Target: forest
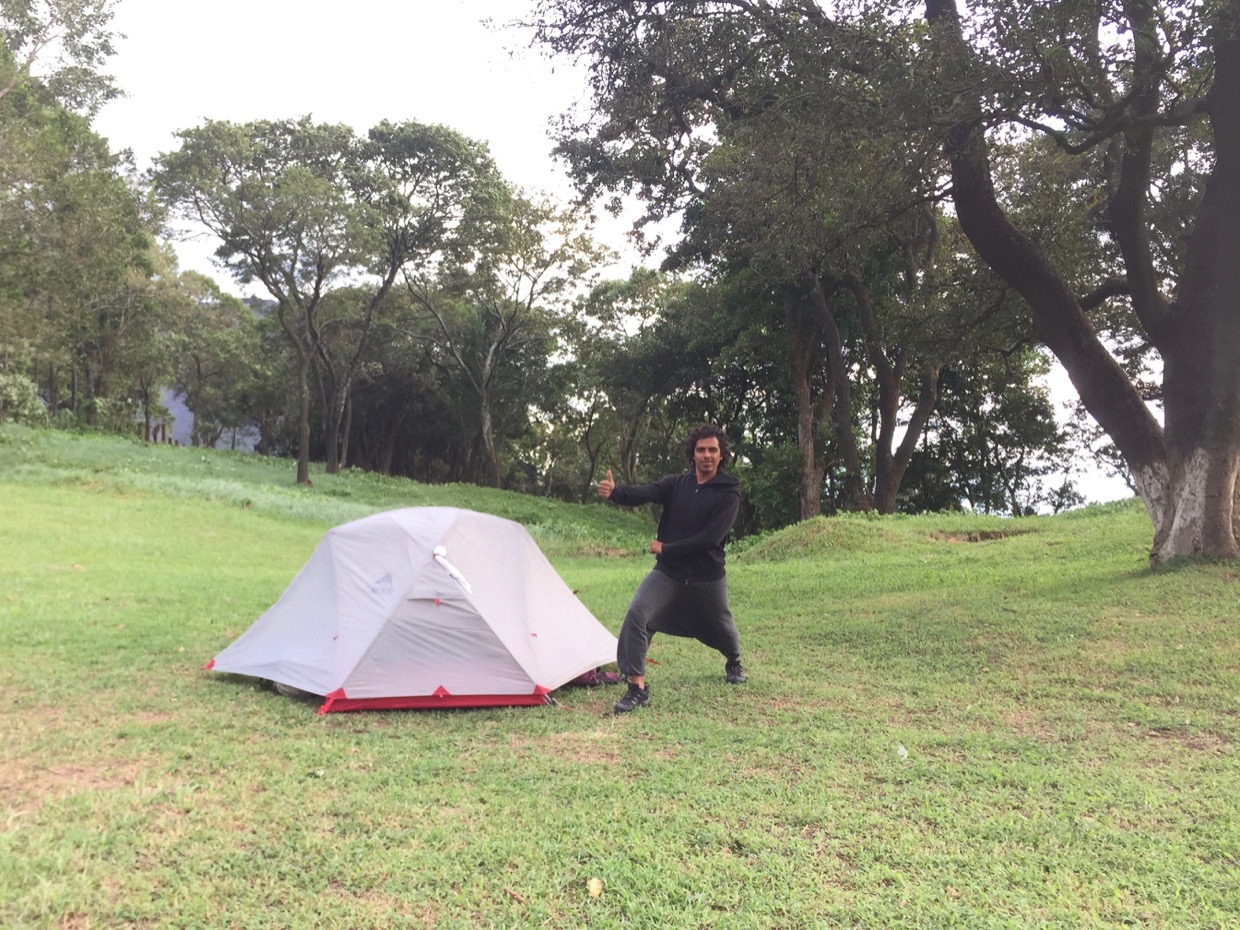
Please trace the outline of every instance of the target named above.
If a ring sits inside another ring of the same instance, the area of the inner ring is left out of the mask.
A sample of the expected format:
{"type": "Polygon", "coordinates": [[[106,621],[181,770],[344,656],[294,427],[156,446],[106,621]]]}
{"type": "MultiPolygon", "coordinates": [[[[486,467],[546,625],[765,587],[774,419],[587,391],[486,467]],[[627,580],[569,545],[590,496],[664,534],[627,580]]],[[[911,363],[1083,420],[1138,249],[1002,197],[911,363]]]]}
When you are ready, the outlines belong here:
{"type": "Polygon", "coordinates": [[[0,420],[165,439],[174,395],[192,412],[194,445],[217,446],[244,432],[260,454],[290,458],[290,481],[310,482],[310,461],[433,482],[465,482],[584,502],[607,467],[629,482],[681,469],[680,439],[693,423],[715,421],[729,434],[746,500],[737,532],[756,533],[824,513],[974,510],[1003,515],[1062,510],[1084,502],[1071,474],[1091,456],[1127,479],[1154,522],[1151,562],[1240,555],[1236,478],[1240,470],[1240,129],[1240,4],[1225,1],[912,2],[777,0],[544,0],[514,25],[540,53],[585,65],[589,84],[549,141],[580,195],[566,203],[509,182],[482,141],[443,125],[384,120],[366,129],[283,113],[242,124],[209,118],[179,131],[176,146],[142,171],[91,128],[100,106],[120,91],[108,74],[116,0],[0,0],[0,420]],[[618,278],[590,218],[623,202],[641,205],[635,235],[651,261],[618,278]],[[179,269],[169,227],[176,220],[210,231],[222,280],[179,269]],[[1045,383],[1053,359],[1065,369],[1081,401],[1072,418],[1058,417],[1045,383]],[[232,285],[254,286],[262,299],[236,299],[232,285]],[[645,234],[674,223],[670,242],[645,234]]]}

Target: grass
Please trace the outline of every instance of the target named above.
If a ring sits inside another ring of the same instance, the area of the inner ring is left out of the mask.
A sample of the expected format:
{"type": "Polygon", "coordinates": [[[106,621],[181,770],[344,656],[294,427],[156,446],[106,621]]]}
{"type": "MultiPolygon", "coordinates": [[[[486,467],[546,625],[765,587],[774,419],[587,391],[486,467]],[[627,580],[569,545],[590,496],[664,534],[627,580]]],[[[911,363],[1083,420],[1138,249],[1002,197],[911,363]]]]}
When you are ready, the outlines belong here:
{"type": "Polygon", "coordinates": [[[296,489],[288,462],[0,428],[0,764],[0,926],[18,928],[647,928],[1228,928],[1240,911],[1240,640],[1235,566],[1202,563],[1155,574],[1145,568],[1151,525],[1134,501],[1017,521],[959,515],[814,520],[733,548],[728,575],[751,682],[737,689],[722,684],[722,660],[694,642],[657,637],[651,655],[652,708],[616,719],[608,711],[619,689],[565,689],[556,708],[328,715],[200,667],[275,600],[329,526],[380,509],[434,502],[500,513],[527,523],[578,596],[613,630],[645,569],[649,520],[600,505],[574,506],[463,487],[435,488],[351,472],[296,489]]]}

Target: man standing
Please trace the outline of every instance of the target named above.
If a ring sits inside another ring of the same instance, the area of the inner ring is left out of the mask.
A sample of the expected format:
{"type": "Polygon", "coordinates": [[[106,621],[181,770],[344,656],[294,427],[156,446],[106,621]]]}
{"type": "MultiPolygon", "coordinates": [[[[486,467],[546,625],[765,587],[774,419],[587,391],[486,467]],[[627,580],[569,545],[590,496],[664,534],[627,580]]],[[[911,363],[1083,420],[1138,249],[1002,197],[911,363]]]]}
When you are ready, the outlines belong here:
{"type": "Polygon", "coordinates": [[[619,668],[629,681],[627,692],[614,707],[616,713],[626,713],[651,702],[645,679],[646,652],[654,632],[694,638],[724,654],[726,682],[739,685],[747,680],[740,659],[739,636],[728,604],[724,546],[737,516],[740,500],[738,479],[720,469],[729,454],[726,434],[716,426],[705,424],[691,429],[684,446],[692,471],[664,477],[651,485],[615,485],[610,469],[598,486],[599,496],[623,507],[655,502],[663,506],[655,541],[647,549],[656,556],[656,565],[637,588],[619,632],[617,658],[619,668]]]}

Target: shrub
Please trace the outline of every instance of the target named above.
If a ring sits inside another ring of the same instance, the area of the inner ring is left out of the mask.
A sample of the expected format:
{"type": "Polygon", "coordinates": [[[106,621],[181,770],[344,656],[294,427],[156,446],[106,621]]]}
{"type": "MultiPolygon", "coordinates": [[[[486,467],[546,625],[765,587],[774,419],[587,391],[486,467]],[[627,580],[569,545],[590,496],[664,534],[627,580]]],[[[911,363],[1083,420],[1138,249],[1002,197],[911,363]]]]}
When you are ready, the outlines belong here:
{"type": "Polygon", "coordinates": [[[37,385],[27,377],[16,372],[0,371],[0,424],[9,420],[31,426],[45,425],[47,418],[47,409],[39,395],[37,385]]]}

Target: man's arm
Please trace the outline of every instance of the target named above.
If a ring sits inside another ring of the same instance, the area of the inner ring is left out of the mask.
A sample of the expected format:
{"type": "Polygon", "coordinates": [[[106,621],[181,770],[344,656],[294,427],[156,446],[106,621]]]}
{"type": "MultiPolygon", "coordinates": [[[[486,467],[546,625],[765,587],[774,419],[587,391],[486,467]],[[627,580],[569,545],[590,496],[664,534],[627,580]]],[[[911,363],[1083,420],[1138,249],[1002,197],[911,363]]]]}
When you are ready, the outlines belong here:
{"type": "Polygon", "coordinates": [[[668,481],[664,479],[654,484],[632,485],[619,485],[614,482],[610,469],[605,477],[598,482],[598,493],[600,497],[622,506],[636,506],[647,503],[664,503],[668,481]]]}

